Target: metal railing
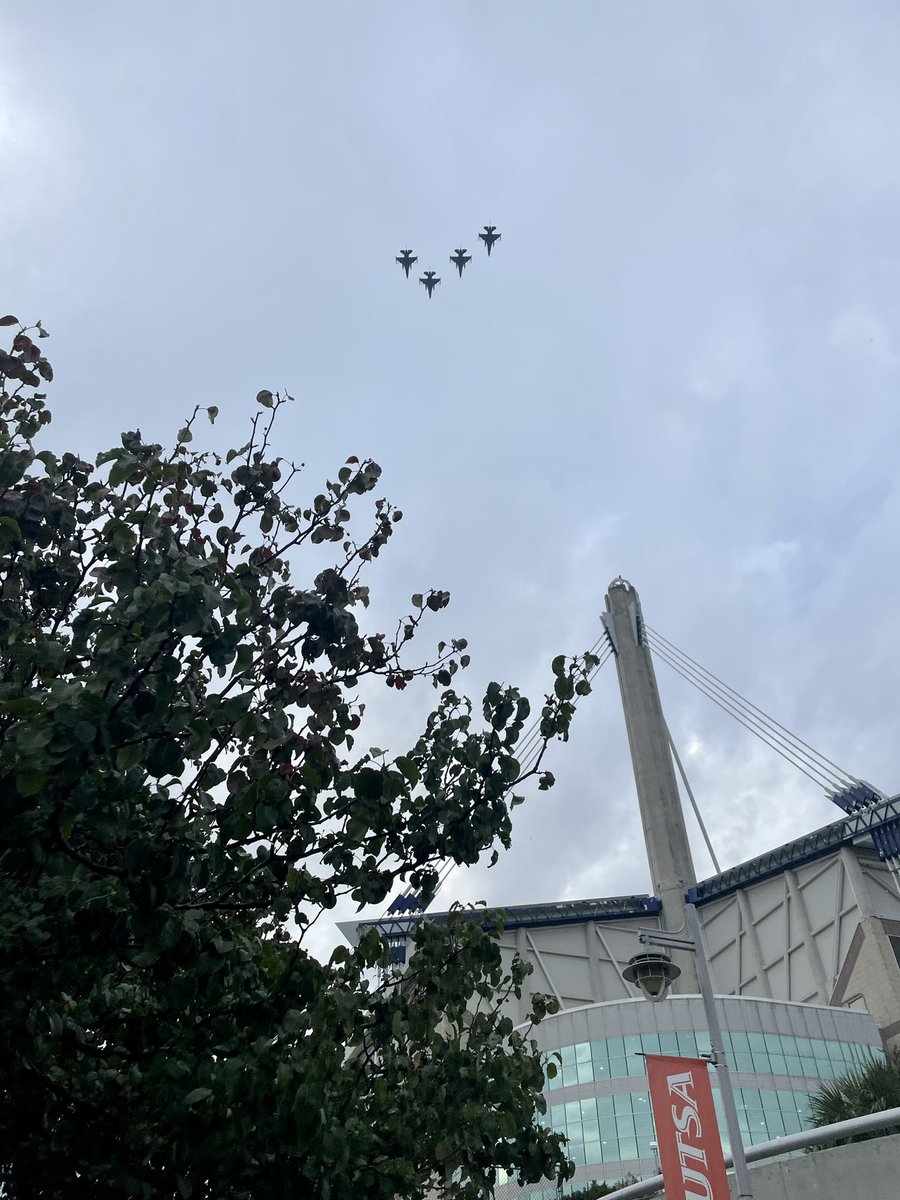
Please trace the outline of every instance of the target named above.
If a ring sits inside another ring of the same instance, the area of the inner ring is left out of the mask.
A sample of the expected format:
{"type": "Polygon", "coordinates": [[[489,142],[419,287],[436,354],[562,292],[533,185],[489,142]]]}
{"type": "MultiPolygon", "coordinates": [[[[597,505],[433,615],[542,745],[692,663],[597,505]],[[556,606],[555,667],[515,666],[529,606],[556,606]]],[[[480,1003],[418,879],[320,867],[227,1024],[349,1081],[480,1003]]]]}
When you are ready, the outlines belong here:
{"type": "MultiPolygon", "coordinates": [[[[745,1154],[748,1163],[776,1157],[804,1148],[839,1141],[844,1138],[857,1134],[877,1131],[900,1125],[900,1106],[877,1113],[839,1122],[746,1147],[745,1154]]],[[[642,1200],[663,1190],[663,1178],[661,1174],[630,1185],[608,1194],[605,1200],[642,1200]]],[[[731,1156],[725,1156],[726,1167],[733,1166],[731,1156]]]]}

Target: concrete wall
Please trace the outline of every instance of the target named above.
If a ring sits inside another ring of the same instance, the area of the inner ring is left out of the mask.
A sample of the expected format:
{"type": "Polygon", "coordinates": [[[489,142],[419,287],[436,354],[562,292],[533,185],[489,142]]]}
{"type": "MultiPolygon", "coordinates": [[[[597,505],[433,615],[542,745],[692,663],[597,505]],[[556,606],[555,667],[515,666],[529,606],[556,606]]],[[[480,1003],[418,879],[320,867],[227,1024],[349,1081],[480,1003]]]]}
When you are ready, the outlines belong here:
{"type": "MultiPolygon", "coordinates": [[[[873,1014],[887,1039],[900,1040],[900,968],[888,937],[900,930],[900,895],[887,867],[867,847],[845,847],[822,858],[743,887],[740,892],[704,903],[699,909],[716,993],[812,1004],[860,1007],[873,1014]]],[[[660,925],[659,918],[647,916],[633,919],[508,928],[501,942],[507,961],[517,952],[535,967],[525,989],[554,994],[565,1009],[637,996],[636,990],[623,982],[621,973],[630,958],[642,949],[637,939],[639,928],[660,925]]],[[[515,1022],[522,1021],[528,1006],[527,994],[509,1013],[515,1022]]]]}
{"type": "MultiPolygon", "coordinates": [[[[779,1161],[751,1165],[750,1170],[754,1200],[847,1200],[856,1196],[869,1200],[896,1200],[900,1194],[900,1133],[862,1142],[828,1149],[779,1161]]],[[[734,1196],[734,1182],[732,1178],[732,1192],[734,1196]]]]}

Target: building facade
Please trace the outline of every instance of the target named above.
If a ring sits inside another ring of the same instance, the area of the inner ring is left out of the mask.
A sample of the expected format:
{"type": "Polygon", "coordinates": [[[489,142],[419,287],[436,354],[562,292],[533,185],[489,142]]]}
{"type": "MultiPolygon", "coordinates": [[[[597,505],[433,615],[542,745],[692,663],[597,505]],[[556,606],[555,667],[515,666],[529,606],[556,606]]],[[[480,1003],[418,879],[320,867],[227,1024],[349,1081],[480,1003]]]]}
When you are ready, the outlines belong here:
{"type": "MultiPolygon", "coordinates": [[[[568,1152],[578,1168],[566,1191],[596,1180],[614,1182],[629,1176],[640,1178],[659,1173],[643,1054],[657,1053],[695,1057],[710,1053],[710,1041],[700,997],[674,996],[654,1005],[642,999],[618,1000],[563,1010],[539,1024],[534,1034],[543,1052],[557,1064],[557,1076],[547,1081],[545,1122],[568,1137],[568,1152]]],[[[833,1007],[741,997],[721,998],[720,1012],[745,1146],[809,1128],[808,1100],[824,1081],[843,1074],[849,1066],[881,1053],[882,1042],[875,1021],[866,1013],[833,1007]]],[[[510,1181],[498,1188],[498,1198],[521,1196],[533,1200],[553,1200],[557,1190],[533,1185],[521,1189],[510,1181]]],[[[710,1073],[726,1149],[728,1144],[714,1071],[710,1073]]]]}
{"type": "MultiPolygon", "coordinates": [[[[854,778],[831,797],[845,814],[830,825],[700,882],[696,879],[675,776],[671,743],[662,710],[639,600],[630,583],[619,578],[610,585],[604,622],[617,670],[654,894],[507,907],[500,947],[509,961],[517,954],[533,966],[520,1001],[510,1000],[509,1016],[523,1024],[531,1007],[529,991],[554,995],[560,1010],[533,1031],[541,1050],[559,1064],[545,1091],[548,1124],[565,1134],[577,1171],[567,1190],[595,1179],[610,1181],[658,1173],[643,1055],[654,1052],[695,1056],[710,1049],[692,954],[676,951],[672,956],[681,973],[670,996],[656,1005],[638,997],[622,973],[639,950],[641,929],[683,930],[689,903],[697,910],[718,1002],[744,1142],[750,1145],[809,1127],[808,1098],[822,1083],[900,1043],[900,796],[889,798],[854,778]]],[[[403,897],[383,920],[341,926],[352,942],[364,926],[376,924],[403,962],[409,929],[420,919],[440,921],[444,915],[409,911],[416,906],[403,897]]],[[[525,1189],[536,1200],[556,1195],[556,1190],[525,1189]]],[[[505,1182],[498,1196],[522,1195],[514,1183],[505,1182]]]]}

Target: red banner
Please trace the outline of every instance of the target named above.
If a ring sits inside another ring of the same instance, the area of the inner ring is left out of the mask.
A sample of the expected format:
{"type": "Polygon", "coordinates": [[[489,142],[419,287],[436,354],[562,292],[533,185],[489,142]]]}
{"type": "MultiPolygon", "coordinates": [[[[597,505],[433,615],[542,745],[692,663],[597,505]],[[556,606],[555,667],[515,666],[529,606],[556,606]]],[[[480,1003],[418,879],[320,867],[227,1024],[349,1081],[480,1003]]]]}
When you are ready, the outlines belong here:
{"type": "Polygon", "coordinates": [[[667,1200],[730,1200],[730,1195],[719,1130],[714,1107],[707,1060],[647,1054],[646,1059],[652,1108],[667,1200]]]}

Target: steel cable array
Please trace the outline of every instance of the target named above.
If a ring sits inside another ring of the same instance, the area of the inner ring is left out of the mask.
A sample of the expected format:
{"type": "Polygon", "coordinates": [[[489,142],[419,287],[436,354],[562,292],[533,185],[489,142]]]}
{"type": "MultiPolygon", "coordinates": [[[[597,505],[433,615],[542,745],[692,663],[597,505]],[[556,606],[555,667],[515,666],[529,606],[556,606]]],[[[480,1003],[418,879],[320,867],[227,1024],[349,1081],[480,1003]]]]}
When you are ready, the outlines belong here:
{"type": "MultiPolygon", "coordinates": [[[[523,734],[517,749],[520,765],[520,775],[526,774],[534,768],[541,752],[540,747],[542,739],[540,729],[541,719],[539,715],[531,723],[523,734]]],[[[613,650],[605,631],[587,653],[597,656],[598,662],[587,676],[588,682],[592,681],[600,670],[613,654],[613,650]]],[[[440,869],[432,900],[441,888],[456,864],[451,860],[447,860],[440,869]]],[[[401,895],[400,900],[407,900],[414,896],[414,889],[408,886],[401,895]]],[[[385,916],[386,918],[398,902],[395,900],[385,916]]]]}
{"type": "Polygon", "coordinates": [[[642,628],[647,644],[655,655],[790,763],[828,793],[839,792],[860,781],[814,749],[678,648],[661,634],[644,623],[642,628]]]}

